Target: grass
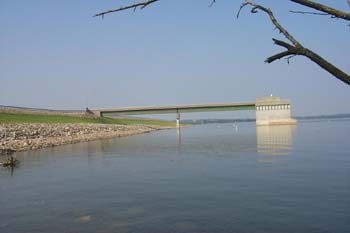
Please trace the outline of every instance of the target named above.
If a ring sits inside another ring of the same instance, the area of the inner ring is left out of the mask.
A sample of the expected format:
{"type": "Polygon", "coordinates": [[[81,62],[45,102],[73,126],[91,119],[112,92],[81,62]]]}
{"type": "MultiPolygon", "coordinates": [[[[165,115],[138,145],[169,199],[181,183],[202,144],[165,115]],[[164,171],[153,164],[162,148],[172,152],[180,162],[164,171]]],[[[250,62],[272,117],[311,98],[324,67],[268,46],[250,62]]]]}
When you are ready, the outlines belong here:
{"type": "Polygon", "coordinates": [[[119,124],[126,125],[137,124],[141,124],[159,126],[167,126],[171,127],[175,126],[175,123],[170,121],[149,119],[130,119],[110,118],[106,117],[94,118],[78,116],[64,115],[56,115],[38,114],[16,113],[12,113],[0,112],[0,124],[19,123],[84,123],[107,124],[119,124]]]}

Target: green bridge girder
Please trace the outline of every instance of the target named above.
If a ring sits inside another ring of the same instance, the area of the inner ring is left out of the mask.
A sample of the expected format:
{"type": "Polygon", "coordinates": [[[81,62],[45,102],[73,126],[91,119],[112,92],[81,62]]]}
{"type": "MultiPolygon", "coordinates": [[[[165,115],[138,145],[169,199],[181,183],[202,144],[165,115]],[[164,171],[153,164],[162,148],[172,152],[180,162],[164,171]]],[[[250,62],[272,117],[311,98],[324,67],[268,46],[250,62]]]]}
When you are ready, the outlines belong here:
{"type": "Polygon", "coordinates": [[[217,105],[196,105],[190,106],[192,105],[161,107],[145,107],[135,108],[113,109],[108,109],[94,110],[99,111],[101,116],[107,116],[130,115],[136,115],[159,114],[163,114],[178,113],[176,112],[182,113],[201,112],[224,111],[252,110],[255,110],[255,103],[246,103],[242,104],[229,104],[225,105],[221,104],[217,105]]]}

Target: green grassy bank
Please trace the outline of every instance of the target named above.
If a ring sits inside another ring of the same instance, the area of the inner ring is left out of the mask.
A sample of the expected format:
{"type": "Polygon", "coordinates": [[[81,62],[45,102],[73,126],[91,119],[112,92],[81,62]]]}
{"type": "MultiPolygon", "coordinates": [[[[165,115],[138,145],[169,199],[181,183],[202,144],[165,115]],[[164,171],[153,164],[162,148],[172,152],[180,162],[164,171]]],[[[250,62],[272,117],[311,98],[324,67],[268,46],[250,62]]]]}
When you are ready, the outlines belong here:
{"type": "Polygon", "coordinates": [[[136,124],[140,124],[160,126],[167,126],[172,127],[176,124],[173,122],[163,120],[143,119],[120,119],[103,117],[97,118],[84,117],[67,115],[56,115],[38,114],[16,113],[12,113],[0,112],[0,124],[21,123],[85,123],[108,124],[120,124],[125,125],[136,124]]]}

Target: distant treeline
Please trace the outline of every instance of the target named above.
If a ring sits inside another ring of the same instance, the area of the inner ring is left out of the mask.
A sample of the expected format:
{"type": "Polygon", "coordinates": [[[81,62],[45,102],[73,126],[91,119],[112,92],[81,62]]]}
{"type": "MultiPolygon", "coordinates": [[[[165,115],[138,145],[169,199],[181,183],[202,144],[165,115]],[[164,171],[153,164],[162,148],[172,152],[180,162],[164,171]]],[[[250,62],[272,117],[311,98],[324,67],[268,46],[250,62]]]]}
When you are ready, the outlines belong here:
{"type": "MultiPolygon", "coordinates": [[[[183,120],[180,122],[191,124],[200,124],[229,123],[249,122],[254,122],[257,120],[254,118],[241,118],[237,119],[208,119],[188,120],[183,120]]],[[[344,119],[349,118],[350,120],[350,114],[346,113],[347,114],[341,114],[325,115],[305,116],[293,117],[296,119],[301,121],[306,120],[313,120],[332,119],[344,119]]]]}
{"type": "Polygon", "coordinates": [[[339,114],[327,115],[323,115],[307,116],[295,117],[296,119],[301,120],[312,120],[317,119],[315,120],[320,119],[335,119],[350,118],[350,113],[345,113],[343,114],[339,114]]]}
{"type": "Polygon", "coordinates": [[[83,113],[86,111],[84,110],[57,110],[53,109],[37,108],[24,107],[12,106],[0,105],[0,110],[7,111],[12,111],[29,112],[41,112],[46,113],[44,112],[51,113],[83,113]]]}

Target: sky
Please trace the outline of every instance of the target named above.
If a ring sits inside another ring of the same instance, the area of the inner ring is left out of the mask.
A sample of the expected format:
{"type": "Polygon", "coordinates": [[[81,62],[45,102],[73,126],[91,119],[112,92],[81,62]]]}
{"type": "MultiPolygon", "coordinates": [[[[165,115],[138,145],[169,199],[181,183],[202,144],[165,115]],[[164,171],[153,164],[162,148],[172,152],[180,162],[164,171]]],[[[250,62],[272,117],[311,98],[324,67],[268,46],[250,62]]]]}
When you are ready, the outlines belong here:
{"type": "MultiPolygon", "coordinates": [[[[283,60],[270,64],[264,64],[265,58],[284,50],[272,44],[272,38],[283,39],[270,22],[264,13],[250,14],[248,8],[243,11],[239,19],[235,17],[241,1],[220,0],[210,8],[210,0],[163,0],[142,10],[121,12],[97,18],[91,17],[96,13],[121,6],[134,1],[82,0],[62,0],[58,1],[36,0],[0,0],[0,105],[8,105],[60,109],[73,109],[162,105],[219,103],[253,101],[258,97],[272,95],[292,100],[292,115],[298,116],[324,114],[350,113],[350,87],[338,80],[306,58],[296,57],[290,60],[290,64],[283,60]]],[[[350,73],[349,44],[350,32],[349,22],[322,16],[291,14],[289,10],[308,10],[287,0],[280,1],[270,0],[255,0],[259,3],[271,8],[282,25],[305,46],[313,50],[345,71],[350,73]]],[[[346,11],[350,10],[345,0],[324,0],[318,1],[346,11]]]]}

